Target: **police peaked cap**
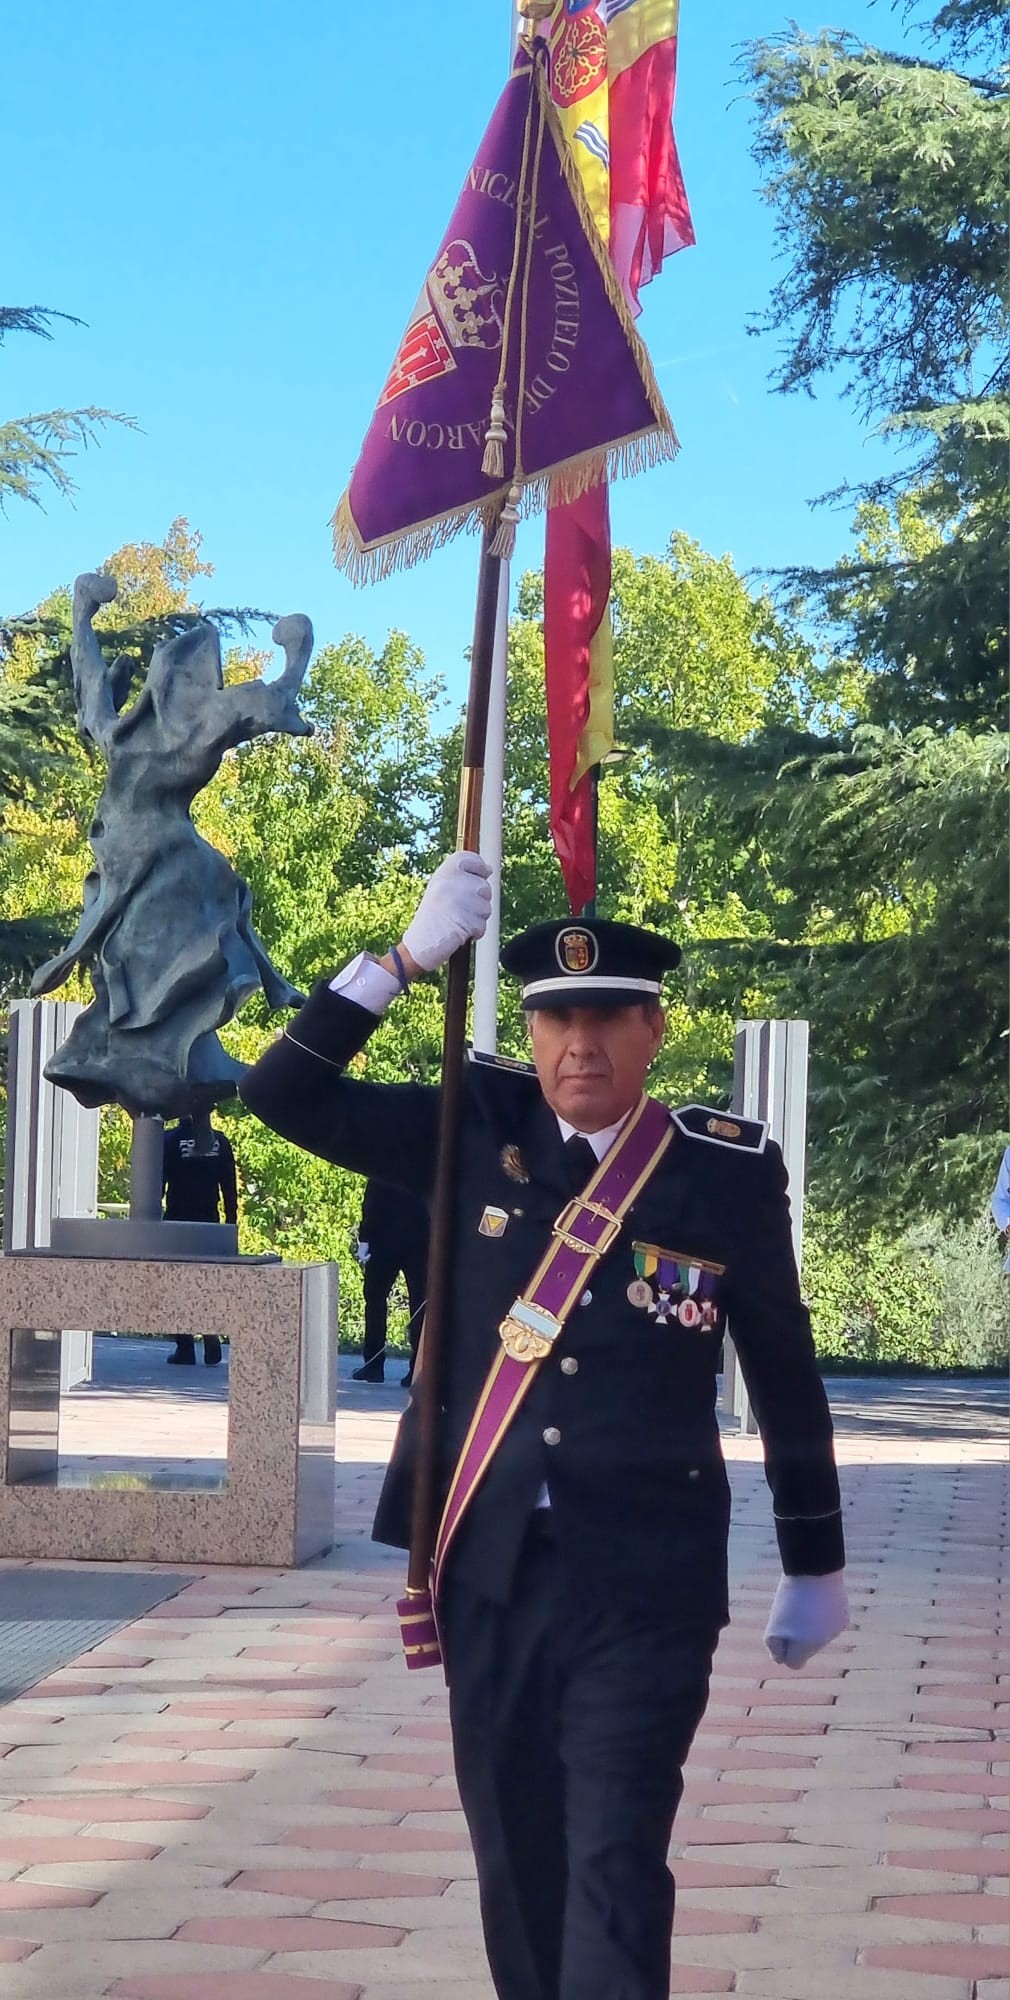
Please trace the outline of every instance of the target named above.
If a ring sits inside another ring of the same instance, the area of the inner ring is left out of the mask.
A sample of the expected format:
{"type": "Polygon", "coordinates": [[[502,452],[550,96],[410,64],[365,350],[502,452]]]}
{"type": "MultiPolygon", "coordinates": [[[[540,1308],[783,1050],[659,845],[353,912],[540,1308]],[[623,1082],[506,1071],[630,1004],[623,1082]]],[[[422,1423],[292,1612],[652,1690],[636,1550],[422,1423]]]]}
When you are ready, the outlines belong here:
{"type": "Polygon", "coordinates": [[[577,1006],[622,1006],[659,1001],[663,973],[677,967],[682,953],[674,942],[654,932],[628,924],[594,918],[545,923],[532,927],[506,945],[501,954],[502,968],[521,979],[523,1009],[577,1006]]]}

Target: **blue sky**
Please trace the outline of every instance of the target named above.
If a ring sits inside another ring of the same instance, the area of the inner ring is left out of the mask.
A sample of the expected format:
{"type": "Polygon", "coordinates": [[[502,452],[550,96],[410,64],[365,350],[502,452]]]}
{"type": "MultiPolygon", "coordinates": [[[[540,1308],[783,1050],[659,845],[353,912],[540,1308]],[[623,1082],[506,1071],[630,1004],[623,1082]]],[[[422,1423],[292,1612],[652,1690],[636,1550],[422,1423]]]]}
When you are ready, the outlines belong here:
{"type": "MultiPolygon", "coordinates": [[[[416,570],[361,591],[332,570],[328,526],[414,298],[506,72],[509,0],[472,0],[459,10],[307,0],[282,8],[263,0],[180,0],[170,9],[105,0],[50,0],[7,21],[4,141],[8,194],[3,229],[3,303],[57,306],[86,320],[47,343],[16,335],[0,352],[1,414],[94,403],[132,414],[142,431],[113,433],[77,464],[77,503],[15,508],[0,525],[0,607],[20,611],[127,540],[160,540],[175,515],[187,515],[215,568],[204,601],[308,611],[322,642],[355,630],[379,646],[391,626],[407,629],[459,699],[472,617],[476,544],[467,536],[416,570]]],[[[675,464],[613,489],[614,538],[638,551],[659,550],[677,526],[746,569],[834,558],[847,540],[847,516],[807,504],[819,492],[873,475],[884,451],[826,384],[815,401],[771,394],[772,342],[747,338],[745,321],[765,304],[775,273],[772,225],[748,150],[749,112],[732,64],[744,38],[831,22],[826,0],[683,0],[677,133],[698,238],[645,293],[641,325],[684,448],[675,464]]],[[[891,10],[845,0],[844,26],[886,44],[897,37],[891,10]]],[[[542,524],[522,528],[514,574],[542,561],[542,524]]]]}

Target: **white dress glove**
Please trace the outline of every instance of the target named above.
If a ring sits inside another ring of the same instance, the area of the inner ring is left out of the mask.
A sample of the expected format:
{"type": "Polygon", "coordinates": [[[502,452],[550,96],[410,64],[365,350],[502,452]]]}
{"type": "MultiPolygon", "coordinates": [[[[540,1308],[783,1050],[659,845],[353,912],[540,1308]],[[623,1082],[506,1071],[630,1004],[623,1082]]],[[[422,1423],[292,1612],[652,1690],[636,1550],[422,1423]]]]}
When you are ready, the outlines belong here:
{"type": "Polygon", "coordinates": [[[848,1628],[849,1619],[844,1570],[821,1576],[782,1576],[775,1595],[764,1637],[767,1650],[776,1662],[795,1669],[803,1666],[822,1648],[848,1628]]]}
{"type": "Polygon", "coordinates": [[[370,1259],[370,1249],[368,1243],[359,1241],[356,1246],[354,1254],[358,1262],[364,1267],[370,1259]]]}
{"type": "Polygon", "coordinates": [[[416,914],[404,933],[402,942],[416,963],[425,971],[437,970],[461,946],[484,935],[491,907],[490,868],[479,854],[464,851],[454,853],[443,860],[427,884],[416,914]]]}

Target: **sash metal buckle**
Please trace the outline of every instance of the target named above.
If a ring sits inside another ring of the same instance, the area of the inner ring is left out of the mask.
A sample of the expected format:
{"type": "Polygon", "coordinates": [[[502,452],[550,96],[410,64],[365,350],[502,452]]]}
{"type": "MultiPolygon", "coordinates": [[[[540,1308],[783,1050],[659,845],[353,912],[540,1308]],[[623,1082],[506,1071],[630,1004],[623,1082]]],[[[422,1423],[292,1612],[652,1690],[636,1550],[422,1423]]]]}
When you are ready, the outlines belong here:
{"type": "Polygon", "coordinates": [[[602,1204],[577,1198],[570,1201],[561,1212],[553,1226],[553,1233],[568,1247],[585,1256],[603,1256],[612,1246],[621,1231],[621,1220],[602,1204]],[[575,1233],[573,1226],[576,1218],[585,1211],[603,1220],[605,1226],[596,1242],[588,1242],[575,1233]]]}
{"type": "Polygon", "coordinates": [[[544,1359],[562,1330],[562,1324],[545,1309],[518,1297],[499,1327],[499,1336],[507,1354],[514,1360],[527,1363],[544,1359]]]}

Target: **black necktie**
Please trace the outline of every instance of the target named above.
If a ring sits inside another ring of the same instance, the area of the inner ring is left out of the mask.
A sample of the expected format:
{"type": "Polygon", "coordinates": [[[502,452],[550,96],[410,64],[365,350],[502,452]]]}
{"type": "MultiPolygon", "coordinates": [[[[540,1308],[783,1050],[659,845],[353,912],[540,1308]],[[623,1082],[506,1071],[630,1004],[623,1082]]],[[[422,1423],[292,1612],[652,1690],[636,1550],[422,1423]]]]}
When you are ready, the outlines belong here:
{"type": "Polygon", "coordinates": [[[582,1135],[574,1134],[564,1142],[566,1169],[572,1194],[580,1194],[595,1171],[598,1163],[595,1153],[589,1141],[582,1135]]]}

